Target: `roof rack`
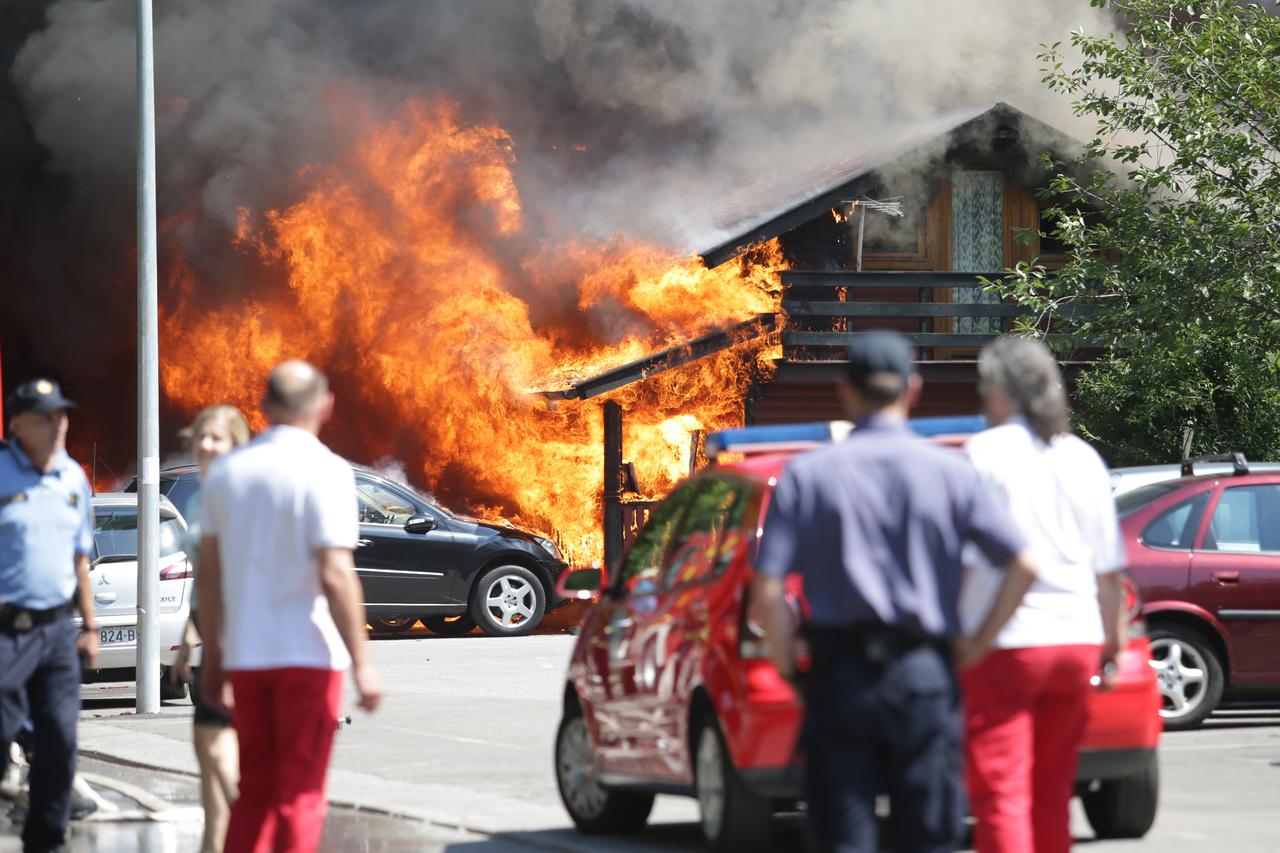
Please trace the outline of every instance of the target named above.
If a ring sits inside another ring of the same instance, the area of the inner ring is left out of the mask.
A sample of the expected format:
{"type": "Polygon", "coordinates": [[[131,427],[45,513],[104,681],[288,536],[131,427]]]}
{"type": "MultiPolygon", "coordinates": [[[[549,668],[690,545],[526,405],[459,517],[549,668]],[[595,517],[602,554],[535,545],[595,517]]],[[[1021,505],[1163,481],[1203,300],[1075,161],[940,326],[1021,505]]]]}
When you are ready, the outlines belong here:
{"type": "Polygon", "coordinates": [[[1249,471],[1248,462],[1243,452],[1233,452],[1228,454],[1206,455],[1183,459],[1181,466],[1181,472],[1183,476],[1194,476],[1194,465],[1200,463],[1231,463],[1233,467],[1232,476],[1248,475],[1249,471]]]}

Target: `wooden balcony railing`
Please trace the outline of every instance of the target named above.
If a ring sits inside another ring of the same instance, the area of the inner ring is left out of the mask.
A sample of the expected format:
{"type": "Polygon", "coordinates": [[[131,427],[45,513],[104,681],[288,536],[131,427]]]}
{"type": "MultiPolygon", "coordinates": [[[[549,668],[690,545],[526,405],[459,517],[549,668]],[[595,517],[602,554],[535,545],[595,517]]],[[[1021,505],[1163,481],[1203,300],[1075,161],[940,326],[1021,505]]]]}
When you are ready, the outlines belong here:
{"type": "MultiPolygon", "coordinates": [[[[781,335],[785,358],[795,361],[844,357],[833,348],[847,347],[859,330],[888,327],[900,330],[916,346],[925,349],[924,358],[932,357],[938,348],[974,351],[1010,329],[1009,318],[1028,315],[1031,310],[1017,304],[952,301],[955,288],[981,288],[979,277],[996,278],[1002,273],[920,272],[842,272],[792,271],[781,274],[785,290],[782,306],[789,319],[781,335]],[[960,318],[981,318],[993,320],[982,332],[957,332],[955,321],[960,318]]],[[[1068,313],[1086,312],[1090,306],[1074,306],[1068,313]]]]}

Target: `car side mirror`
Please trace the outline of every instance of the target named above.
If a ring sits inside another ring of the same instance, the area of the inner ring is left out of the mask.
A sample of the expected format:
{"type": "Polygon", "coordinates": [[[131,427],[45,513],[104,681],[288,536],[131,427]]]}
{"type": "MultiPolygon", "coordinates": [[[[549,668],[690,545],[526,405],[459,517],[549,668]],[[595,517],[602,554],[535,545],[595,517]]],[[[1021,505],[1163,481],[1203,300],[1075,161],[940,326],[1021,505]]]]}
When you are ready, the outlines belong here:
{"type": "Polygon", "coordinates": [[[606,578],[604,570],[598,567],[593,567],[566,571],[562,573],[556,584],[556,592],[559,597],[572,600],[589,600],[599,595],[604,587],[606,578]]]}
{"type": "Polygon", "coordinates": [[[437,528],[437,522],[434,518],[424,515],[413,515],[404,523],[404,528],[408,533],[424,534],[437,528]]]}

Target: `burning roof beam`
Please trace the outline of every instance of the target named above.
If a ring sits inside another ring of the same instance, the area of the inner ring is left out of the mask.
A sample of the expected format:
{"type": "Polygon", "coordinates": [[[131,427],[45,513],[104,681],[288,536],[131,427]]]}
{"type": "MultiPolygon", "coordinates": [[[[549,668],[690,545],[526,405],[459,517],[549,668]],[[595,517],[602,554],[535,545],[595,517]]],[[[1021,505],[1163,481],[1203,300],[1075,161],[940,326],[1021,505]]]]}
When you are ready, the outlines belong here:
{"type": "Polygon", "coordinates": [[[623,365],[577,383],[567,388],[537,392],[550,401],[577,399],[585,400],[652,376],[772,332],[778,328],[778,314],[762,314],[729,328],[702,336],[677,346],[669,348],[642,359],[623,365]]]}

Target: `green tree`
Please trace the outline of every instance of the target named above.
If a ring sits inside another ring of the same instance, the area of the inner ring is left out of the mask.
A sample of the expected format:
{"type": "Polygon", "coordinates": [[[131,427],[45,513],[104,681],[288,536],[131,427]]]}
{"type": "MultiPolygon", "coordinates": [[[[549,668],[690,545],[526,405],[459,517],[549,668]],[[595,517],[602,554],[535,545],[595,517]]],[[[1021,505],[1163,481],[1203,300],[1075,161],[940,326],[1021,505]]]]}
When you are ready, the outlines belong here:
{"type": "Polygon", "coordinates": [[[1069,263],[1052,276],[1036,264],[1023,264],[995,286],[1037,310],[1023,330],[1043,329],[1046,316],[1065,337],[1058,347],[1102,346],[1106,354],[1079,377],[1079,427],[1117,465],[1176,460],[1183,427],[1195,427],[1197,452],[1243,451],[1252,458],[1280,458],[1280,392],[1276,389],[1280,339],[1280,23],[1258,6],[1225,0],[1178,4],[1156,0],[1090,0],[1093,6],[1113,8],[1122,24],[1118,34],[1073,33],[1070,40],[1081,59],[1068,64],[1059,44],[1044,47],[1045,84],[1071,99],[1076,114],[1095,118],[1096,132],[1076,161],[1051,163],[1049,227],[1068,248],[1069,263]]]}

